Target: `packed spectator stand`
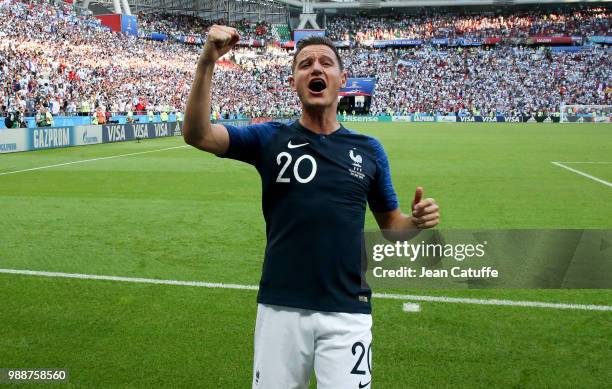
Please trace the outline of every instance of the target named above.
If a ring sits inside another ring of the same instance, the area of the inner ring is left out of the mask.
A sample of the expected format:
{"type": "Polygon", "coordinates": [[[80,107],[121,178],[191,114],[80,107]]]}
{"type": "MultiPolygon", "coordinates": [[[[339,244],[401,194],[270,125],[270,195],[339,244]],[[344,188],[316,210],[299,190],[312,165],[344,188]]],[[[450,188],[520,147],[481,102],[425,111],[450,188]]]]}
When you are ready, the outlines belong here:
{"type": "Polygon", "coordinates": [[[189,15],[183,15],[160,12],[142,12],[138,14],[139,27],[141,30],[172,35],[184,35],[203,36],[211,25],[216,24],[228,25],[235,28],[240,32],[242,39],[249,40],[261,40],[270,41],[274,39],[273,32],[273,26],[264,21],[253,23],[245,19],[237,21],[231,23],[227,23],[223,20],[207,20],[197,16],[189,15]]]}
{"type": "Polygon", "coordinates": [[[365,41],[379,39],[418,38],[422,39],[443,38],[483,38],[488,37],[525,38],[529,36],[548,36],[561,35],[589,37],[593,35],[610,35],[610,11],[600,7],[593,7],[581,9],[555,9],[551,7],[546,11],[517,11],[509,9],[503,14],[490,15],[486,14],[472,15],[443,14],[427,12],[417,15],[396,15],[383,18],[363,16],[342,16],[333,18],[328,21],[326,28],[328,36],[334,40],[348,40],[365,41]]]}
{"type": "MultiPolygon", "coordinates": [[[[335,40],[351,41],[350,47],[340,49],[349,77],[375,77],[377,82],[370,113],[387,115],[419,112],[485,114],[544,111],[556,112],[562,103],[612,105],[612,51],[605,45],[586,45],[593,35],[612,36],[610,25],[612,14],[606,9],[592,7],[579,9],[510,15],[426,15],[385,18],[357,16],[328,19],[327,34],[335,40]],[[369,41],[381,39],[485,38],[493,36],[509,39],[498,44],[466,47],[425,44],[412,47],[373,48],[369,41]],[[546,34],[578,36],[586,46],[574,52],[554,52],[546,47],[520,45],[511,40],[546,34]]],[[[93,115],[101,111],[123,114],[130,112],[175,112],[184,109],[201,47],[170,40],[159,42],[111,32],[92,17],[78,15],[70,4],[0,0],[0,116],[18,113],[29,116],[48,110],[53,115],[93,115]]],[[[244,39],[261,39],[267,44],[262,48],[241,47],[231,51],[214,73],[213,114],[215,118],[299,115],[299,101],[288,85],[292,51],[279,47],[279,29],[267,24],[243,21],[230,24],[240,29],[244,39]]],[[[170,34],[203,34],[213,22],[187,16],[157,13],[139,15],[139,28],[170,34]]]]}

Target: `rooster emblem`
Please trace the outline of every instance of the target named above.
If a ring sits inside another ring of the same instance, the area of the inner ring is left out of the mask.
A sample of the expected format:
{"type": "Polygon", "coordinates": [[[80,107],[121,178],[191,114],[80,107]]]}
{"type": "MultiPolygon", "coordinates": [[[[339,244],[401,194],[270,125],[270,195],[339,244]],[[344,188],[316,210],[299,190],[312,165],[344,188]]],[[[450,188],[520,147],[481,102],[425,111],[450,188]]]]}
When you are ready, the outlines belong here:
{"type": "Polygon", "coordinates": [[[351,151],[350,149],[349,155],[353,162],[354,162],[357,164],[362,164],[362,156],[358,154],[356,156],[354,153],[354,149],[352,149],[351,151]]]}

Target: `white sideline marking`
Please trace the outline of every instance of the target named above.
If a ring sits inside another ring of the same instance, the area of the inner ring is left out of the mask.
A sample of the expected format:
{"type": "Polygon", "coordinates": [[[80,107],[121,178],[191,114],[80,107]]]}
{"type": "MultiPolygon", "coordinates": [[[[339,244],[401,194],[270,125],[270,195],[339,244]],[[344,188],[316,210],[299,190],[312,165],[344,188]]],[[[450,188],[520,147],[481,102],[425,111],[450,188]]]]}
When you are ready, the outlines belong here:
{"type": "Polygon", "coordinates": [[[568,170],[575,173],[583,176],[600,183],[605,185],[609,187],[612,187],[612,183],[599,178],[586,173],[576,169],[567,166],[560,162],[550,162],[553,164],[560,167],[568,170]]]}
{"type": "MultiPolygon", "coordinates": [[[[374,293],[373,297],[386,299],[452,303],[484,305],[512,306],[576,310],[599,311],[612,311],[612,306],[602,305],[570,304],[564,303],[550,303],[544,302],[489,299],[458,298],[454,297],[434,296],[409,295],[374,293]]],[[[70,273],[37,271],[13,269],[0,269],[0,273],[35,276],[100,280],[139,283],[187,286],[226,289],[253,290],[258,290],[258,285],[248,285],[217,283],[194,281],[165,280],[161,279],[140,278],[70,273]]]]}
{"type": "Polygon", "coordinates": [[[144,154],[174,149],[188,147],[190,147],[186,145],[177,146],[166,148],[144,151],[103,157],[81,160],[63,163],[32,168],[14,171],[0,173],[0,176],[5,175],[38,170],[46,169],[56,167],[89,162],[111,159],[129,156],[144,154]]]}
{"type": "Polygon", "coordinates": [[[252,290],[258,290],[258,286],[254,285],[245,285],[233,284],[215,283],[195,281],[164,280],[160,279],[126,277],[116,276],[94,275],[73,273],[51,272],[26,270],[8,269],[0,269],[0,273],[50,277],[102,280],[124,282],[157,284],[172,285],[191,286],[211,288],[233,289],[252,290]]]}
{"type": "Polygon", "coordinates": [[[433,302],[455,303],[466,304],[485,305],[514,306],[540,308],[567,309],[574,310],[601,311],[612,311],[612,306],[602,305],[579,304],[557,303],[552,303],[532,301],[503,300],[497,299],[485,299],[463,298],[439,296],[406,295],[392,294],[384,294],[374,293],[373,297],[381,298],[418,301],[433,302]]]}
{"type": "Polygon", "coordinates": [[[612,162],[608,162],[590,161],[571,161],[569,162],[563,161],[557,163],[566,164],[612,164],[612,162]]]}

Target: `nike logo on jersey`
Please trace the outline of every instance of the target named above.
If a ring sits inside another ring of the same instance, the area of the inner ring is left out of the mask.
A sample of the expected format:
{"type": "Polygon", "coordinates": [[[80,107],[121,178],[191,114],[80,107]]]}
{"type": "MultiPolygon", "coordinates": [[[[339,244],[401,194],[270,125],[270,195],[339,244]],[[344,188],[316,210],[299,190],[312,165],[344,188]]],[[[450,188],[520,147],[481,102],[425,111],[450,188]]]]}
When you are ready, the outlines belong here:
{"type": "Polygon", "coordinates": [[[309,144],[308,142],[301,144],[293,144],[291,143],[293,142],[289,141],[287,146],[289,149],[293,149],[301,147],[309,144]]]}
{"type": "Polygon", "coordinates": [[[368,386],[369,384],[370,386],[371,381],[366,382],[368,383],[362,384],[363,383],[359,382],[359,388],[362,389],[368,386]]]}

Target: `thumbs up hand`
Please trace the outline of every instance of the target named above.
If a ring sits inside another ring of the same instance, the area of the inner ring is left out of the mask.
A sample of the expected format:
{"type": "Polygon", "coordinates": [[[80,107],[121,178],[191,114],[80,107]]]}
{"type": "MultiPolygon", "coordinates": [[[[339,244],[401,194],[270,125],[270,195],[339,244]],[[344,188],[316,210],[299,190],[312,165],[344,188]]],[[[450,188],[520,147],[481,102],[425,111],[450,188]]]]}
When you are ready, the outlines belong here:
{"type": "Polygon", "coordinates": [[[423,187],[417,187],[412,205],[412,221],[418,229],[423,229],[432,228],[439,224],[439,208],[434,199],[430,198],[423,200],[422,199],[424,192],[423,187]]]}

